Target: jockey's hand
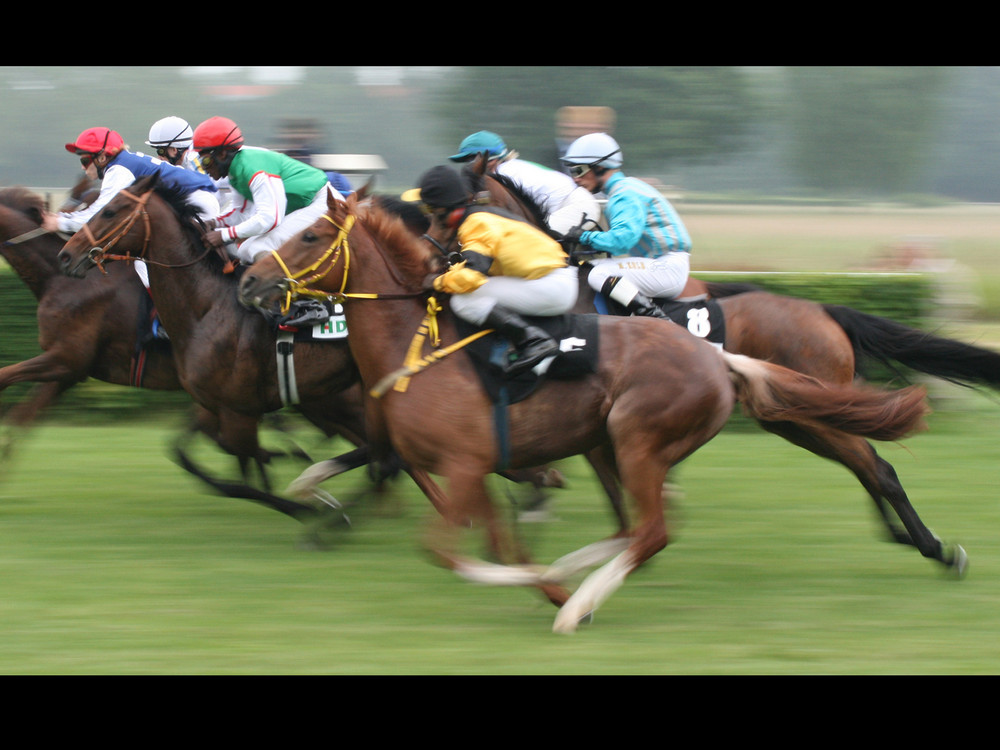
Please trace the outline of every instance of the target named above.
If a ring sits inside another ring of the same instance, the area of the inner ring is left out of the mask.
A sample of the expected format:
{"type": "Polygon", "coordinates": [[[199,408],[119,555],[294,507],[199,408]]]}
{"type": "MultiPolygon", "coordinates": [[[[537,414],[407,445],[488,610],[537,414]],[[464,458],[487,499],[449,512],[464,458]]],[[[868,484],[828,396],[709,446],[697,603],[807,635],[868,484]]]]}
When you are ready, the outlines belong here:
{"type": "Polygon", "coordinates": [[[221,247],[226,243],[226,241],[221,230],[212,230],[204,234],[202,238],[206,245],[216,248],[221,247]]]}
{"type": "Polygon", "coordinates": [[[584,231],[582,226],[577,226],[570,229],[560,238],[560,242],[564,244],[578,244],[584,231]]]}
{"type": "Polygon", "coordinates": [[[59,232],[58,219],[58,215],[50,213],[45,213],[43,219],[41,226],[44,229],[49,232],[59,232]]]}

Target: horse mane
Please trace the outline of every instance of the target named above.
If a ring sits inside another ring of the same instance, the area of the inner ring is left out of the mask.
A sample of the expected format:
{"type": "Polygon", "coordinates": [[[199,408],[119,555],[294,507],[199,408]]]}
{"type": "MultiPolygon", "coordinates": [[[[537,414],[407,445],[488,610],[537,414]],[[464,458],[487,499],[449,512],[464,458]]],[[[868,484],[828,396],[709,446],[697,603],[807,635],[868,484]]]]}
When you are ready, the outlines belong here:
{"type": "Polygon", "coordinates": [[[44,214],[45,204],[41,196],[24,187],[14,186],[0,189],[0,204],[23,214],[35,223],[40,225],[44,214]]]}
{"type": "MultiPolygon", "coordinates": [[[[185,195],[157,180],[154,186],[153,190],[167,205],[171,209],[189,242],[196,251],[205,251],[205,245],[202,239],[204,224],[199,215],[197,207],[186,201],[185,195]]],[[[222,276],[226,261],[219,252],[209,252],[205,255],[204,262],[212,267],[213,270],[222,276]]]]}
{"type": "Polygon", "coordinates": [[[512,194],[515,199],[531,214],[537,226],[544,229],[548,227],[548,214],[538,202],[525,189],[521,184],[506,176],[501,174],[492,174],[488,176],[493,179],[502,187],[512,194]]]}
{"type": "MultiPolygon", "coordinates": [[[[353,196],[349,196],[344,213],[354,212],[365,227],[386,253],[391,257],[401,274],[408,280],[420,286],[428,273],[434,270],[434,262],[439,256],[431,250],[430,244],[421,241],[396,213],[385,208],[379,202],[372,202],[360,211],[353,196]]],[[[334,216],[338,220],[344,217],[334,216]]]]}

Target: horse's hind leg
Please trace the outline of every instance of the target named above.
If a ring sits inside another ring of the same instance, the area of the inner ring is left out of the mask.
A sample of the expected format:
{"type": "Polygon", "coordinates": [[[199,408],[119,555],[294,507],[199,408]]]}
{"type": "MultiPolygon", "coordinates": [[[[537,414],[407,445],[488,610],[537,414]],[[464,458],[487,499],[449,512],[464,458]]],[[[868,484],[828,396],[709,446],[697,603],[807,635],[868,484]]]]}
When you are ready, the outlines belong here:
{"type": "Polygon", "coordinates": [[[764,428],[815,454],[842,464],[856,476],[872,499],[880,516],[894,541],[916,547],[924,557],[936,560],[960,575],[964,575],[967,558],[963,549],[959,545],[945,546],[923,522],[913,507],[892,466],[878,455],[872,445],[862,438],[823,428],[809,431],[787,423],[761,423],[764,428]],[[902,524],[902,529],[896,524],[886,502],[902,524]]]}
{"type": "Polygon", "coordinates": [[[533,586],[538,588],[550,602],[561,607],[569,598],[569,592],[560,585],[540,578],[540,570],[531,564],[529,557],[510,532],[496,512],[485,485],[485,475],[467,470],[444,472],[449,484],[446,504],[440,499],[431,498],[441,514],[432,527],[426,541],[431,552],[440,563],[468,580],[495,585],[533,586]],[[460,530],[481,522],[487,535],[490,549],[500,564],[491,564],[464,556],[457,551],[457,538],[460,530]]]}
{"type": "Polygon", "coordinates": [[[608,498],[618,523],[618,529],[617,536],[622,537],[629,535],[629,522],[625,508],[624,497],[621,490],[613,451],[610,445],[606,445],[588,452],[585,456],[593,469],[608,498]]]}
{"type": "MultiPolygon", "coordinates": [[[[574,632],[579,622],[592,613],[620,587],[630,573],[667,546],[668,536],[663,507],[662,488],[668,469],[656,456],[633,451],[628,459],[619,458],[622,467],[621,474],[627,490],[635,500],[640,518],[629,540],[627,548],[588,576],[561,609],[553,625],[554,632],[567,633],[574,632]]],[[[626,449],[622,453],[628,454],[630,450],[626,449]]]]}

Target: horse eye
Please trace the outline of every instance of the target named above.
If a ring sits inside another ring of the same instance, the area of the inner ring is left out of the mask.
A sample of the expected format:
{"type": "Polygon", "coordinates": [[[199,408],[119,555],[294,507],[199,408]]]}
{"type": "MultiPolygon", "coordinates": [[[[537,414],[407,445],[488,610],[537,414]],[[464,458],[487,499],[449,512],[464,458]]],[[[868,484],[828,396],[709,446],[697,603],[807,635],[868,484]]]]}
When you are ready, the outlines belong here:
{"type": "Polygon", "coordinates": [[[313,232],[307,230],[302,237],[305,242],[315,242],[317,239],[317,235],[313,232]]]}

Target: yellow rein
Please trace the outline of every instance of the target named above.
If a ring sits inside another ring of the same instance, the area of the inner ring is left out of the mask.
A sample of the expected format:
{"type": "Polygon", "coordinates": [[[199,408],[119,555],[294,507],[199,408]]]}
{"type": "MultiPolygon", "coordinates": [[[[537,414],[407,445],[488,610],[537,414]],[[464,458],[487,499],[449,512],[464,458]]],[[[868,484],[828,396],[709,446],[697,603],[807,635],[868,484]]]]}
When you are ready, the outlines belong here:
{"type": "MultiPolygon", "coordinates": [[[[323,215],[339,231],[328,248],[314,263],[293,274],[275,250],[271,255],[285,274],[285,299],[281,311],[283,315],[287,313],[294,297],[305,296],[343,301],[349,298],[379,299],[379,295],[372,293],[345,293],[350,263],[350,250],[348,238],[356,216],[348,215],[343,226],[338,225],[329,215],[323,215]],[[324,278],[334,268],[342,253],[344,257],[344,269],[339,292],[333,293],[309,288],[310,285],[324,278]],[[320,271],[324,264],[326,268],[320,271]]],[[[437,314],[441,309],[434,297],[430,295],[427,306],[427,313],[409,346],[403,367],[382,379],[370,392],[373,397],[379,398],[391,387],[400,392],[406,391],[411,376],[493,330],[483,330],[443,349],[438,349],[440,342],[437,314]],[[436,350],[421,358],[420,353],[427,337],[436,350]]]]}
{"type": "Polygon", "coordinates": [[[281,308],[281,313],[286,315],[294,297],[305,296],[328,299],[343,299],[347,297],[368,298],[378,298],[373,294],[356,294],[348,295],[343,292],[346,286],[350,264],[350,249],[348,241],[348,235],[352,228],[355,220],[355,215],[348,215],[343,226],[338,225],[332,218],[324,214],[323,218],[335,226],[338,232],[327,250],[312,264],[293,274],[282,259],[278,251],[272,253],[274,259],[285,274],[286,289],[284,302],[281,308]],[[340,290],[332,294],[328,292],[309,288],[309,285],[323,279],[335,266],[339,259],[343,251],[345,265],[340,290]],[[317,271],[328,261],[328,267],[321,272],[317,271]]]}

